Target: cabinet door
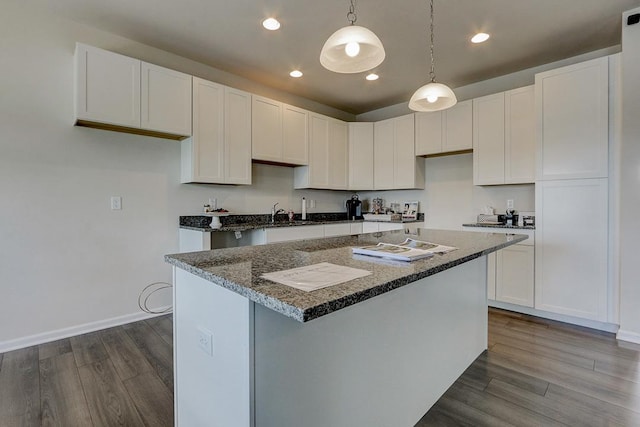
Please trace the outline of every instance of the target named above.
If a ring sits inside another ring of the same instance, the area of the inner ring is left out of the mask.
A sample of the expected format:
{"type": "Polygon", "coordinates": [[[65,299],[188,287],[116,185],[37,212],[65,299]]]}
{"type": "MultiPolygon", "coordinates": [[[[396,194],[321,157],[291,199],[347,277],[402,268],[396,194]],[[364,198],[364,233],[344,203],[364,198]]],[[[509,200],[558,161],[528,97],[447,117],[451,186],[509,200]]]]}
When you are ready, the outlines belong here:
{"type": "Polygon", "coordinates": [[[329,188],[335,190],[346,190],[348,187],[348,129],[346,123],[338,120],[330,120],[329,125],[329,161],[328,165],[329,169],[329,188]]]}
{"type": "Polygon", "coordinates": [[[348,124],[349,135],[348,136],[348,142],[349,150],[348,154],[349,190],[372,190],[374,187],[374,146],[373,123],[361,123],[353,122],[348,124]]]}
{"type": "Polygon", "coordinates": [[[329,163],[329,124],[330,118],[323,116],[314,114],[310,114],[309,121],[309,136],[310,140],[309,147],[309,152],[308,181],[311,188],[328,188],[330,183],[329,176],[329,172],[330,168],[329,163]]]}
{"type": "Polygon", "coordinates": [[[224,168],[224,97],[225,89],[222,85],[194,77],[193,84],[193,134],[191,139],[182,141],[182,162],[188,162],[192,165],[193,171],[190,177],[183,176],[183,182],[218,183],[225,183],[224,168]]]}
{"type": "Polygon", "coordinates": [[[283,150],[282,103],[266,98],[253,95],[252,98],[252,158],[258,160],[278,162],[283,162],[283,150]]]}
{"type": "Polygon", "coordinates": [[[504,184],[504,178],[504,92],[479,98],[473,99],[473,155],[474,185],[481,185],[504,184]]]}
{"type": "Polygon", "coordinates": [[[327,237],[342,236],[351,234],[351,224],[347,223],[342,223],[338,224],[324,224],[324,236],[327,237]]]}
{"type": "Polygon", "coordinates": [[[536,225],[535,260],[535,308],[552,312],[600,321],[607,321],[608,268],[608,179],[597,179],[545,181],[536,182],[536,225]]]}
{"type": "Polygon", "coordinates": [[[604,57],[538,74],[535,79],[537,116],[539,120],[537,129],[538,149],[538,179],[546,180],[561,179],[596,178],[608,176],[608,58],[604,57]]]}
{"type": "Polygon", "coordinates": [[[394,171],[393,188],[400,189],[416,188],[416,164],[417,160],[415,154],[415,139],[414,114],[408,114],[394,119],[394,171]]]}
{"type": "Polygon", "coordinates": [[[252,153],[251,126],[251,94],[249,93],[227,87],[225,90],[225,129],[224,133],[225,137],[225,182],[231,184],[251,184],[251,157],[252,153]]]}
{"type": "Polygon", "coordinates": [[[436,154],[443,152],[442,144],[443,112],[438,110],[437,112],[429,112],[415,113],[415,154],[418,156],[436,154]]]}
{"type": "Polygon", "coordinates": [[[323,238],[324,236],[324,225],[311,225],[309,226],[287,227],[265,229],[266,235],[266,244],[271,243],[289,241],[308,239],[323,238]]]}
{"type": "Polygon", "coordinates": [[[381,231],[402,230],[404,229],[404,227],[402,223],[396,223],[382,222],[378,224],[378,231],[383,232],[381,231]]]}
{"type": "Polygon", "coordinates": [[[443,111],[442,152],[452,152],[469,150],[473,149],[473,107],[472,100],[463,101],[458,103],[453,107],[443,111]]]}
{"type": "Polygon", "coordinates": [[[535,183],[535,106],[534,85],[505,92],[505,184],[535,183]]]}
{"type": "Polygon", "coordinates": [[[76,47],[75,60],[76,98],[75,102],[76,116],[78,120],[116,125],[136,128],[140,128],[140,61],[135,59],[97,48],[77,43],[76,47]]]}
{"type": "Polygon", "coordinates": [[[493,252],[487,255],[487,296],[488,300],[496,300],[496,264],[497,263],[496,256],[496,252],[493,252]]]}
{"type": "Polygon", "coordinates": [[[141,62],[141,128],[150,130],[178,135],[190,136],[192,132],[192,76],[179,72],[155,65],[141,62]]]}
{"type": "Polygon", "coordinates": [[[374,189],[379,190],[390,189],[394,189],[394,166],[395,162],[394,157],[394,119],[388,119],[374,123],[374,189]]]}
{"type": "Polygon", "coordinates": [[[309,142],[308,133],[308,111],[284,104],[283,109],[283,162],[288,164],[297,165],[308,165],[308,146],[309,142]]]}
{"type": "Polygon", "coordinates": [[[366,221],[362,223],[362,233],[369,233],[378,232],[379,230],[379,223],[377,222],[370,222],[366,221]]]}
{"type": "Polygon", "coordinates": [[[530,307],[534,307],[534,246],[514,245],[499,251],[496,254],[497,261],[496,266],[495,300],[530,307]]]}

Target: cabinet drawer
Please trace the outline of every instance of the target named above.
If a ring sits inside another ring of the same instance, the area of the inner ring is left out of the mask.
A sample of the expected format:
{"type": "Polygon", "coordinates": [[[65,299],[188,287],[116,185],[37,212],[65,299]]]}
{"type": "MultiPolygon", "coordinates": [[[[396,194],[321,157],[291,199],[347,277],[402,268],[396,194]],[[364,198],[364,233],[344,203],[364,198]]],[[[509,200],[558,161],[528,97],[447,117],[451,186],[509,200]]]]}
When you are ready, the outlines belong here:
{"type": "Polygon", "coordinates": [[[268,229],[265,230],[266,238],[266,243],[271,243],[307,239],[320,238],[324,237],[324,225],[313,225],[311,226],[305,226],[287,227],[268,229]]]}

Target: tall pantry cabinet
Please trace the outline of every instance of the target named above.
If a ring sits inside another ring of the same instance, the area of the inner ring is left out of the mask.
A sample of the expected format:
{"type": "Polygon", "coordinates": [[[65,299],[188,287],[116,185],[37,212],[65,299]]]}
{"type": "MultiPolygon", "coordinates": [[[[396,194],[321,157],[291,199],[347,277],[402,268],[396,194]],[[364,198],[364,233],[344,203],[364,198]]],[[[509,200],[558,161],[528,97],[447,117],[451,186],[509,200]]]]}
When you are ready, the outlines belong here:
{"type": "Polygon", "coordinates": [[[610,59],[616,65],[615,58],[604,57],[537,74],[536,76],[535,95],[537,115],[536,232],[535,259],[535,309],[602,322],[611,322],[608,310],[609,276],[609,202],[608,185],[610,59]]]}

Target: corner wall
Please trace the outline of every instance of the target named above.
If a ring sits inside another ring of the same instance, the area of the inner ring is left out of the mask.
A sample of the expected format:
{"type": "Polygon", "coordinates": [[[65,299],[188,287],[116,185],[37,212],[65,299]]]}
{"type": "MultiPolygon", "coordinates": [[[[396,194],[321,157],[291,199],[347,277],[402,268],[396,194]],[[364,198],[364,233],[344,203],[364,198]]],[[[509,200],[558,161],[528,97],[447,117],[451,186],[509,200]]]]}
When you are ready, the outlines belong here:
{"type": "Polygon", "coordinates": [[[640,241],[640,223],[637,216],[640,211],[640,87],[639,83],[640,69],[640,24],[626,26],[627,15],[640,13],[640,7],[623,14],[622,31],[622,54],[621,58],[622,72],[622,137],[621,142],[620,181],[620,329],[618,333],[618,339],[640,343],[640,263],[638,263],[638,245],[640,241]]]}

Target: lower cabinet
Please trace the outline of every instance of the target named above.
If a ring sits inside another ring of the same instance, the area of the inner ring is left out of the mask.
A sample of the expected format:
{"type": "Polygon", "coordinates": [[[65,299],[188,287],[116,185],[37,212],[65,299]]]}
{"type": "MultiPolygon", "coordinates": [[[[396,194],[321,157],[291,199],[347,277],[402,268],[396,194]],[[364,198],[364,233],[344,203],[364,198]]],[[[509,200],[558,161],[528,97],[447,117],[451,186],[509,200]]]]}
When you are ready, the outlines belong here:
{"type": "Polygon", "coordinates": [[[496,260],[495,269],[495,300],[508,303],[529,307],[534,307],[534,246],[519,244],[504,249],[497,252],[495,256],[496,260]]]}
{"type": "Polygon", "coordinates": [[[488,255],[487,260],[487,296],[489,301],[497,301],[532,308],[534,307],[535,249],[535,231],[523,229],[505,229],[470,227],[465,227],[465,231],[524,234],[530,236],[527,240],[488,255]]]}

